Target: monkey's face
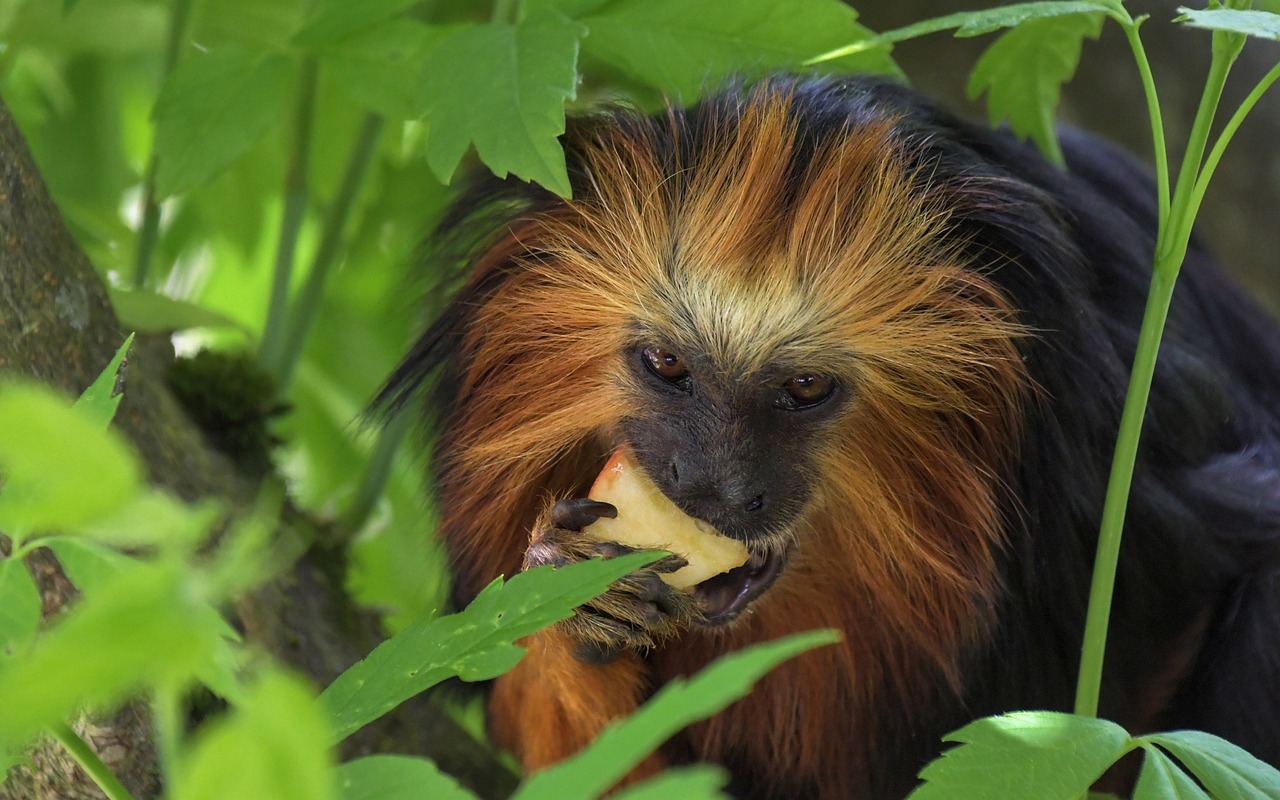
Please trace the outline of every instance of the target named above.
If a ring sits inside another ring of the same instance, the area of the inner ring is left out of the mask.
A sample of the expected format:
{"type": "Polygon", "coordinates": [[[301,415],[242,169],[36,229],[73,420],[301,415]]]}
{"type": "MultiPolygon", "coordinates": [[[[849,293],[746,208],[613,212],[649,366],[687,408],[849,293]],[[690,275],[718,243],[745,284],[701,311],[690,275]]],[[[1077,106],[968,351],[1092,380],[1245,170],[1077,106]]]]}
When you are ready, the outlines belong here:
{"type": "Polygon", "coordinates": [[[748,373],[717,363],[711,354],[691,340],[682,345],[647,335],[642,342],[624,351],[634,412],[622,421],[622,434],[632,446],[641,465],[663,492],[688,515],[709,522],[724,535],[745,542],[752,556],[747,564],[701,584],[695,592],[707,622],[715,625],[730,621],[761,595],[779,575],[795,540],[794,527],[811,497],[819,468],[814,454],[845,406],[850,390],[831,374],[798,364],[768,363],[748,373]]]}

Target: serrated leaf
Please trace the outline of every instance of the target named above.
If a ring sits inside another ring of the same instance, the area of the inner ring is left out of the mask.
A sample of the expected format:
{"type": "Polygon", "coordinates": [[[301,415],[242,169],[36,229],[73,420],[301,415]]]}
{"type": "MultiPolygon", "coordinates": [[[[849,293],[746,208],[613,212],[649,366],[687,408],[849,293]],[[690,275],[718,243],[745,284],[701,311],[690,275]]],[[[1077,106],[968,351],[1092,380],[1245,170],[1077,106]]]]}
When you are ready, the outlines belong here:
{"type": "Polygon", "coordinates": [[[348,97],[359,106],[394,119],[414,119],[425,113],[420,90],[422,65],[427,53],[447,35],[444,29],[430,27],[411,19],[396,19],[373,27],[324,48],[320,54],[322,60],[348,97]]]}
{"type": "Polygon", "coordinates": [[[1073,76],[1078,64],[1084,38],[1097,38],[1104,16],[1099,13],[1032,19],[1004,34],[985,51],[972,71],[967,86],[967,94],[973,99],[987,93],[988,118],[995,125],[1007,118],[1014,133],[1020,137],[1032,139],[1046,156],[1060,165],[1064,162],[1055,132],[1055,117],[1062,86],[1073,76]]]}
{"type": "Polygon", "coordinates": [[[208,662],[221,638],[218,630],[207,624],[202,605],[193,600],[187,574],[175,564],[166,563],[128,571],[82,603],[39,638],[23,657],[0,663],[0,725],[0,744],[21,744],[49,724],[66,718],[80,707],[99,708],[115,704],[140,687],[160,683],[182,683],[208,662]]]}
{"type": "MultiPolygon", "coordinates": [[[[955,37],[975,37],[1007,27],[1014,27],[1032,19],[1047,18],[1083,13],[1112,12],[1118,4],[1112,0],[1037,0],[1033,2],[1016,3],[985,10],[954,13],[928,19],[876,35],[874,40],[888,44],[900,42],[943,31],[955,29],[955,37]]],[[[817,57],[810,63],[817,63],[839,57],[849,52],[865,49],[866,43],[853,43],[817,57]]]]}
{"type": "Polygon", "coordinates": [[[1021,712],[980,719],[944,737],[944,741],[961,743],[927,765],[919,775],[926,782],[911,794],[908,800],[950,800],[956,797],[981,797],[985,800],[1072,800],[1082,795],[1128,747],[1129,737],[1122,727],[1105,720],[1053,712],[1021,712]]]}
{"type": "Polygon", "coordinates": [[[422,96],[430,124],[427,146],[428,162],[441,181],[449,182],[468,148],[473,145],[481,160],[498,176],[513,174],[525,180],[535,181],[565,197],[570,192],[563,151],[556,138],[564,131],[564,103],[576,96],[578,42],[587,29],[556,12],[546,11],[531,14],[519,24],[489,23],[460,26],[451,30],[426,58],[422,96]]]}
{"type": "Polygon", "coordinates": [[[141,475],[137,460],[114,431],[106,430],[45,387],[33,384],[0,382],[0,470],[6,477],[0,488],[0,528],[16,539],[37,530],[70,529],[104,516],[126,504],[141,488],[141,475]]]}
{"type": "Polygon", "coordinates": [[[1144,761],[1131,800],[1210,800],[1209,796],[1176,764],[1156,746],[1144,746],[1144,761]]]}
{"type": "Polygon", "coordinates": [[[1188,26],[1211,30],[1243,34],[1251,37],[1274,40],[1280,40],[1280,14],[1257,10],[1242,10],[1223,8],[1197,10],[1179,6],[1178,11],[1180,15],[1175,21],[1184,23],[1188,26]]]}
{"type": "Polygon", "coordinates": [[[667,770],[654,777],[621,790],[609,796],[614,800],[712,800],[726,799],[730,796],[723,791],[729,780],[729,775],[723,768],[711,765],[699,765],[667,770]]]}
{"type": "Polygon", "coordinates": [[[198,733],[194,749],[186,754],[184,767],[178,770],[172,795],[175,800],[225,800],[229,798],[270,798],[274,800],[324,800],[335,797],[335,776],[328,745],[329,735],[324,716],[315,705],[311,688],[298,677],[272,671],[261,677],[245,694],[244,703],[222,719],[209,724],[198,733]]]}
{"type": "Polygon", "coordinates": [[[194,303],[183,301],[145,290],[127,290],[108,288],[108,293],[113,309],[123,325],[127,328],[146,333],[167,333],[195,328],[234,328],[247,333],[243,325],[222,314],[194,303]]]}
{"type": "Polygon", "coordinates": [[[583,49],[616,66],[635,79],[690,102],[730,73],[757,73],[776,68],[797,67],[850,42],[860,43],[856,51],[848,50],[830,58],[856,57],[857,63],[842,62],[842,66],[870,71],[897,73],[886,47],[867,29],[857,24],[854,10],[838,0],[802,0],[783,4],[772,0],[704,0],[694,3],[683,0],[616,0],[583,20],[591,30],[583,49]]]}
{"type": "Polygon", "coordinates": [[[21,558],[7,557],[0,560],[0,658],[13,654],[30,642],[34,637],[39,625],[41,612],[41,599],[36,585],[21,558]]]}
{"type": "Polygon", "coordinates": [[[1167,750],[1192,772],[1216,800],[1280,800],[1280,771],[1256,758],[1241,748],[1216,736],[1201,731],[1179,731],[1145,736],[1142,740],[1157,744],[1167,750]]]}
{"type": "Polygon", "coordinates": [[[249,148],[278,117],[286,102],[295,64],[287,57],[235,43],[204,54],[189,57],[180,62],[165,84],[155,106],[158,197],[163,198],[207,182],[249,148]]]}
{"type": "Polygon", "coordinates": [[[99,425],[103,430],[107,429],[113,419],[123,395],[126,359],[135,335],[131,332],[107,366],[73,404],[74,408],[99,425]]]}
{"type": "Polygon", "coordinates": [[[420,0],[362,0],[355,2],[348,0],[321,0],[294,38],[295,44],[306,46],[339,41],[390,19],[404,10],[416,4],[420,0]]]}
{"type": "Polygon", "coordinates": [[[475,800],[476,795],[461,786],[450,776],[440,771],[434,763],[426,759],[396,755],[376,755],[357,759],[340,765],[337,770],[339,800],[421,800],[426,797],[435,800],[475,800]]]}
{"type": "Polygon", "coordinates": [[[504,583],[500,578],[487,586],[467,608],[455,614],[414,624],[374,649],[367,657],[344,672],[322,694],[320,700],[331,715],[336,741],[341,739],[415,695],[454,675],[468,681],[489,680],[514,665],[525,653],[513,641],[570,616],[574,608],[602,593],[612,582],[659,557],[657,552],[644,552],[607,560],[593,560],[556,569],[543,567],[521,572],[504,583]]]}
{"type": "Polygon", "coordinates": [[[691,678],[671,680],[633,715],[608,727],[586,748],[571,758],[537,773],[523,784],[512,799],[556,798],[560,800],[591,800],[608,789],[670,737],[688,725],[709,717],[746,695],[761,677],[780,663],[816,647],[839,641],[839,633],[829,630],[816,630],[757,645],[721,657],[691,678]]]}

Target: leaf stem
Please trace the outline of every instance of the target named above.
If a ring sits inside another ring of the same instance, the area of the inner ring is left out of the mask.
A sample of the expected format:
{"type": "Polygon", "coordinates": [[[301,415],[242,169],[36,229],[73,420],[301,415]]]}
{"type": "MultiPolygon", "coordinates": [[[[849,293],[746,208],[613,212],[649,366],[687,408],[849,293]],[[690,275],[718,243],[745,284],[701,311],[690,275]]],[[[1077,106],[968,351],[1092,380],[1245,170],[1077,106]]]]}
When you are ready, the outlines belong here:
{"type": "Polygon", "coordinates": [[[1158,95],[1149,61],[1139,34],[1139,27],[1147,17],[1141,17],[1121,24],[1134,56],[1141,80],[1148,111],[1153,143],[1153,157],[1156,171],[1158,211],[1158,230],[1167,226],[1170,209],[1170,182],[1167,147],[1160,109],[1158,95]]]}
{"type": "Polygon", "coordinates": [[[273,276],[273,282],[258,360],[282,385],[281,376],[289,293],[298,241],[308,201],[307,173],[310,153],[317,82],[317,64],[314,58],[304,60],[294,118],[293,139],[284,181],[284,203],[273,276]]]}
{"type": "Polygon", "coordinates": [[[1188,208],[1189,213],[1194,217],[1199,209],[1209,182],[1227,146],[1247,115],[1254,107],[1263,95],[1280,77],[1280,62],[1264,76],[1236,110],[1224,127],[1204,163],[1196,182],[1188,208]]]}
{"type": "MultiPolygon", "coordinates": [[[[156,194],[156,179],[159,159],[153,135],[152,147],[144,173],[142,204],[142,218],[135,255],[133,285],[141,289],[148,277],[158,235],[161,216],[159,203],[156,194]]],[[[177,61],[191,6],[191,0],[175,0],[170,18],[161,81],[162,86],[173,71],[177,61]]]]}
{"type": "Polygon", "coordinates": [[[133,800],[132,796],[115,775],[102,761],[94,750],[66,722],[56,722],[48,728],[49,735],[60,744],[110,800],[133,800]]]}
{"type": "Polygon", "coordinates": [[[178,784],[178,754],[180,745],[182,725],[182,716],[178,690],[164,685],[156,687],[151,704],[153,737],[162,774],[165,785],[172,787],[178,784]]]}
{"type": "Polygon", "coordinates": [[[324,220],[322,237],[304,285],[290,312],[276,373],[281,393],[288,387],[301,355],[305,340],[320,304],[325,283],[339,252],[344,231],[361,184],[376,147],[383,121],[381,115],[369,114],[365,118],[352,150],[342,182],[324,220]]]}
{"type": "Polygon", "coordinates": [[[1211,125],[1231,65],[1239,51],[1239,42],[1215,36],[1212,62],[1179,173],[1168,218],[1159,228],[1152,278],[1119,427],[1103,511],[1088,606],[1074,713],[1085,716],[1097,716],[1106,640],[1124,522],[1140,437],[1160,344],[1176,280],[1189,240],[1194,209],[1190,203],[1211,125]]]}

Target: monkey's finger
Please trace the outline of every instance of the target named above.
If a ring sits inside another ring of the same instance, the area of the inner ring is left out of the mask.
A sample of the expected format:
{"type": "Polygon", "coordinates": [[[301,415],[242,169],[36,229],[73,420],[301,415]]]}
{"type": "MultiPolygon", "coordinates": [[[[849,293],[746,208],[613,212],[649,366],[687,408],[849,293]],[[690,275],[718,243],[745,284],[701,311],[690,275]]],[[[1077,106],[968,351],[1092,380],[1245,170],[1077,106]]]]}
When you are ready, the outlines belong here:
{"type": "Polygon", "coordinates": [[[576,498],[557,501],[553,506],[551,512],[551,520],[553,525],[558,528],[575,531],[580,531],[601,517],[610,518],[617,518],[617,509],[611,504],[586,498],[576,498]]]}
{"type": "Polygon", "coordinates": [[[621,642],[606,642],[594,640],[581,640],[575,644],[572,651],[575,659],[582,663],[597,666],[606,665],[616,660],[626,648],[621,642]]]}
{"type": "Polygon", "coordinates": [[[648,568],[655,572],[664,574],[674,572],[688,565],[689,562],[684,558],[680,556],[672,554],[657,561],[650,565],[648,568]]]}

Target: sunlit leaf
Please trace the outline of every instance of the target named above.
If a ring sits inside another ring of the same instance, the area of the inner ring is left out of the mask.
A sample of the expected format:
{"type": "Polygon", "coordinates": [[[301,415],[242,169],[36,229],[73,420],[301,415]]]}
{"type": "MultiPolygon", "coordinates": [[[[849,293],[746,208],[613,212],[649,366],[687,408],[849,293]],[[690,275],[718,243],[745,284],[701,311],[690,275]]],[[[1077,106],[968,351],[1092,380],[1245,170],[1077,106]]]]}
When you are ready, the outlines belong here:
{"type": "Polygon", "coordinates": [[[137,461],[117,434],[107,430],[48,389],[34,384],[0,382],[0,470],[6,477],[0,489],[0,527],[16,539],[32,531],[74,528],[120,508],[139,491],[141,475],[137,461]]]}
{"type": "Polygon", "coordinates": [[[570,191],[562,147],[556,138],[564,131],[564,104],[576,94],[578,44],[586,29],[552,10],[531,14],[519,24],[491,23],[458,26],[429,53],[424,69],[423,96],[430,123],[427,151],[428,162],[442,181],[449,182],[469,147],[473,145],[481,160],[498,176],[513,174],[567,196],[570,191]]]}
{"type": "Polygon", "coordinates": [[[368,29],[324,48],[321,54],[323,63],[329,68],[335,80],[357,105],[396,119],[412,119],[421,116],[425,110],[421,92],[422,66],[427,53],[447,34],[439,28],[432,28],[411,19],[395,19],[368,29]]]}
{"type": "Polygon", "coordinates": [[[1124,729],[1109,721],[1054,712],[1019,712],[978,720],[945,737],[945,741],[962,743],[926,766],[919,775],[926,782],[911,794],[909,800],[951,800],[957,797],[981,797],[985,800],[1072,800],[1079,797],[1125,752],[1130,740],[1124,729]]]}
{"type": "Polygon", "coordinates": [[[1131,800],[1209,800],[1209,796],[1175,763],[1156,746],[1144,747],[1144,761],[1131,800]]]}
{"type": "Polygon", "coordinates": [[[433,763],[425,759],[398,755],[376,755],[357,759],[340,765],[337,772],[340,800],[422,800],[427,797],[433,800],[475,800],[476,795],[459,785],[456,780],[444,773],[433,763]]]}
{"type": "Polygon", "coordinates": [[[182,61],[167,81],[156,104],[156,151],[158,155],[157,192],[163,198],[208,181],[249,148],[282,113],[295,66],[287,57],[235,43],[182,61]]]}
{"type": "Polygon", "coordinates": [[[21,558],[6,557],[0,560],[0,657],[14,653],[31,641],[39,625],[41,610],[41,599],[36,585],[21,558]]]}
{"type": "Polygon", "coordinates": [[[728,74],[758,73],[771,68],[796,67],[853,41],[866,44],[833,57],[857,59],[841,62],[841,67],[882,72],[897,72],[883,45],[876,42],[871,32],[856,23],[856,12],[837,0],[804,0],[783,4],[772,0],[704,0],[693,4],[683,0],[616,0],[583,19],[590,29],[583,48],[593,55],[618,66],[630,76],[689,103],[728,74]]]}
{"type": "Polygon", "coordinates": [[[1142,738],[1166,749],[1184,765],[1204,786],[1216,800],[1280,800],[1280,770],[1263,762],[1239,747],[1218,737],[1199,731],[1179,731],[1149,735],[1142,738]]]}
{"type": "Polygon", "coordinates": [[[1062,85],[1071,79],[1077,67],[1084,38],[1097,38],[1103,21],[1101,12],[1032,19],[1004,34],[986,50],[971,73],[967,86],[969,96],[975,99],[986,92],[989,119],[996,125],[1007,118],[1012,129],[1019,137],[1032,139],[1043,153],[1058,164],[1064,163],[1055,128],[1055,116],[1062,85]]]}
{"type": "Polygon", "coordinates": [[[731,797],[723,791],[729,780],[729,775],[724,768],[711,765],[700,765],[666,770],[657,776],[626,788],[610,796],[614,800],[719,800],[731,797]]]}
{"type": "Polygon", "coordinates": [[[208,663],[221,637],[221,630],[208,623],[203,610],[210,608],[194,601],[185,572],[172,562],[128,571],[101,588],[39,638],[24,657],[0,663],[0,739],[0,743],[21,744],[47,725],[66,718],[80,707],[99,708],[114,705],[141,686],[184,681],[208,663]]]}
{"type": "Polygon", "coordinates": [[[113,309],[123,325],[130,329],[146,333],[165,333],[201,327],[245,329],[233,320],[201,305],[176,299],[150,291],[113,289],[108,290],[113,309]]]}
{"type": "Polygon", "coordinates": [[[780,663],[816,647],[839,641],[838,632],[820,629],[757,645],[721,657],[691,678],[671,680],[634,714],[607,727],[594,741],[578,754],[529,778],[511,800],[531,800],[554,797],[558,800],[589,800],[600,795],[675,733],[694,722],[707,718],[746,695],[761,677],[780,663]]]}
{"type": "Polygon", "coordinates": [[[388,20],[421,0],[362,0],[355,2],[348,0],[320,0],[302,28],[296,35],[294,40],[297,44],[307,46],[329,42],[336,42],[362,32],[371,27],[388,20]]]}
{"type": "Polygon", "coordinates": [[[343,738],[418,693],[454,675],[468,681],[488,680],[510,669],[524,656],[525,649],[513,644],[515,640],[570,616],[573,609],[604,591],[615,580],[654,560],[659,554],[647,551],[609,560],[593,560],[556,569],[543,567],[521,572],[504,583],[500,578],[489,585],[462,612],[411,626],[374,649],[370,655],[341,674],[321,695],[321,702],[331,711],[336,738],[343,738]]]}
{"type": "Polygon", "coordinates": [[[311,688],[294,676],[273,671],[263,675],[226,717],[209,723],[197,735],[194,748],[185,758],[170,796],[177,800],[225,800],[229,798],[269,798],[273,800],[325,800],[336,797],[336,784],[326,720],[316,706],[311,688]]]}
{"type": "Polygon", "coordinates": [[[102,372],[74,403],[73,407],[98,423],[104,431],[113,419],[123,395],[124,368],[125,360],[134,339],[134,334],[131,333],[102,372]]]}
{"type": "Polygon", "coordinates": [[[1225,8],[1205,9],[1195,9],[1180,7],[1178,10],[1181,15],[1176,21],[1182,22],[1192,27],[1243,34],[1253,37],[1280,41],[1280,14],[1259,10],[1241,10],[1225,8]]]}

